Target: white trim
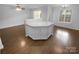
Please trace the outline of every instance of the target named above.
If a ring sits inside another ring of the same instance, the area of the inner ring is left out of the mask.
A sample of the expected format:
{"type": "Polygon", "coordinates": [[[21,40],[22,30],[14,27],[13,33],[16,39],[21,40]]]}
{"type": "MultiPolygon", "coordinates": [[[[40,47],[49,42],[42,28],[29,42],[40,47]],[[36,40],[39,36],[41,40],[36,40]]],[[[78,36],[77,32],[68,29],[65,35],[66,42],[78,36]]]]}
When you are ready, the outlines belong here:
{"type": "MultiPolygon", "coordinates": [[[[8,26],[0,27],[0,29],[3,29],[15,26],[24,25],[24,23],[19,23],[21,24],[12,25],[8,26]]],[[[66,28],[75,30],[79,30],[79,29],[75,28],[64,27],[64,26],[53,24],[57,26],[66,28]]]]}
{"type": "Polygon", "coordinates": [[[73,23],[71,21],[69,22],[58,21],[58,23],[73,23]]]}
{"type": "Polygon", "coordinates": [[[23,23],[18,24],[12,25],[0,27],[0,29],[3,29],[16,26],[23,25],[23,23]]]}
{"type": "Polygon", "coordinates": [[[75,30],[79,30],[79,29],[75,28],[71,28],[63,26],[58,25],[54,24],[57,26],[70,29],[75,30]]]}
{"type": "Polygon", "coordinates": [[[70,28],[68,29],[78,30],[79,30],[79,29],[75,28],[70,28]]]}

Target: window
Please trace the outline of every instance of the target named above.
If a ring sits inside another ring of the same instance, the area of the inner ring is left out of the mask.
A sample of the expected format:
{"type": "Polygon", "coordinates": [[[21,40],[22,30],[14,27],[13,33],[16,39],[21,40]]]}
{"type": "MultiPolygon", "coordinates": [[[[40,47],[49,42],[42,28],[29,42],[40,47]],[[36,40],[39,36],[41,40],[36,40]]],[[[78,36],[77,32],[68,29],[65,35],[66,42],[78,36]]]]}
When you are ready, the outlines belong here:
{"type": "Polygon", "coordinates": [[[71,22],[71,12],[72,14],[71,9],[66,9],[65,7],[62,11],[61,9],[60,16],[59,22],[62,22],[67,23],[71,22]]]}
{"type": "Polygon", "coordinates": [[[38,11],[33,11],[33,18],[36,19],[40,19],[41,17],[41,10],[36,10],[38,11]]]}

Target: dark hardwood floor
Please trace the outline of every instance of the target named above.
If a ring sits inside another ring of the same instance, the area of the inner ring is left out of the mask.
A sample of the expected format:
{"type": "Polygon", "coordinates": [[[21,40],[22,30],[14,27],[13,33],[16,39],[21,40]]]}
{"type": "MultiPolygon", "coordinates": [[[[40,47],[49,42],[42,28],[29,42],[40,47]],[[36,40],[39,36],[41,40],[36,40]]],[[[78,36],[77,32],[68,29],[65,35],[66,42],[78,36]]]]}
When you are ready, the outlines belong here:
{"type": "Polygon", "coordinates": [[[39,40],[35,41],[31,39],[33,38],[27,37],[26,38],[25,33],[24,26],[23,25],[20,26],[12,27],[4,29],[2,29],[1,28],[0,33],[2,40],[2,42],[4,46],[4,49],[1,50],[1,53],[4,54],[36,54],[34,53],[39,54],[45,54],[60,53],[79,53],[79,31],[78,30],[74,30],[60,27],[56,26],[54,28],[54,35],[49,37],[48,40],[39,40]]]}

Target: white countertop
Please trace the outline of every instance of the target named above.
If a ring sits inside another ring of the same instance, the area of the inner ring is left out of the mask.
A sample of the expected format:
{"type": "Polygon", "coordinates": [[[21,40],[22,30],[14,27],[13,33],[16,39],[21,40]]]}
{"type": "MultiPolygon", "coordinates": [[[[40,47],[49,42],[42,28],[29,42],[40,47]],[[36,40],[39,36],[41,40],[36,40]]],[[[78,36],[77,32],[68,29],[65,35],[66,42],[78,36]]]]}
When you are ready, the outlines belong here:
{"type": "Polygon", "coordinates": [[[43,21],[34,21],[36,22],[32,21],[34,22],[26,22],[26,26],[27,25],[35,27],[40,26],[49,26],[53,24],[54,23],[43,21]]]}

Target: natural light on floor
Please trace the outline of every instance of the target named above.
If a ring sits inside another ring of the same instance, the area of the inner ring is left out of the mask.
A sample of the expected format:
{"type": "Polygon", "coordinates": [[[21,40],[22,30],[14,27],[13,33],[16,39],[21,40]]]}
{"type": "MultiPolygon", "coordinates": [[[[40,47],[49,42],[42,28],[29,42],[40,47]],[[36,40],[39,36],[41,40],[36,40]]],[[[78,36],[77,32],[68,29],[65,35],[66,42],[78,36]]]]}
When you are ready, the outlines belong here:
{"type": "Polygon", "coordinates": [[[26,43],[24,40],[22,41],[21,42],[21,47],[24,47],[26,43]]]}
{"type": "Polygon", "coordinates": [[[69,40],[69,33],[64,31],[58,30],[57,33],[57,37],[59,40],[61,42],[65,45],[67,45],[69,40]]]}

